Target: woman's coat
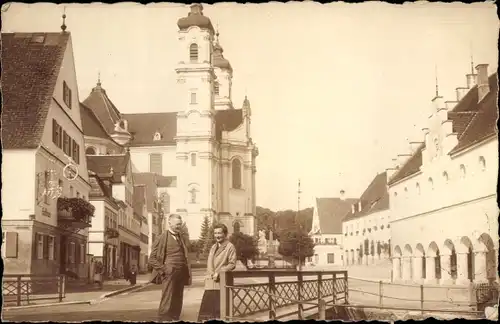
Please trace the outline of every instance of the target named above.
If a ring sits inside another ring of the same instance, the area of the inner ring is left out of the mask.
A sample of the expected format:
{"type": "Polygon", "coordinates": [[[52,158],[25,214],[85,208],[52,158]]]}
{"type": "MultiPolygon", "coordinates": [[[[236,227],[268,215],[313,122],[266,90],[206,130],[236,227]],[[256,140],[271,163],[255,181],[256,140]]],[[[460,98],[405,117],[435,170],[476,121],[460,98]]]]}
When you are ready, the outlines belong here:
{"type": "MultiPolygon", "coordinates": [[[[207,263],[207,276],[217,273],[218,274],[223,271],[231,271],[235,269],[237,260],[236,249],[234,245],[227,240],[221,244],[219,248],[217,248],[217,243],[212,246],[209,253],[207,263]]],[[[220,289],[219,278],[216,282],[208,277],[205,281],[205,289],[210,290],[216,289],[220,289]]]]}

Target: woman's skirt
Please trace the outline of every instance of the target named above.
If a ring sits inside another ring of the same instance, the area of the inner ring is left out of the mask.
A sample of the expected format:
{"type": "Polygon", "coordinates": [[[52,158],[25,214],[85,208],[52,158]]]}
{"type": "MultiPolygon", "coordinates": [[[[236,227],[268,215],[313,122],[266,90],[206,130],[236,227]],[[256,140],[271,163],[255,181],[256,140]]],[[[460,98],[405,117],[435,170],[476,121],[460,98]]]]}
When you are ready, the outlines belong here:
{"type": "Polygon", "coordinates": [[[220,290],[205,290],[202,300],[198,317],[198,322],[200,322],[212,320],[216,320],[220,319],[220,290]]]}

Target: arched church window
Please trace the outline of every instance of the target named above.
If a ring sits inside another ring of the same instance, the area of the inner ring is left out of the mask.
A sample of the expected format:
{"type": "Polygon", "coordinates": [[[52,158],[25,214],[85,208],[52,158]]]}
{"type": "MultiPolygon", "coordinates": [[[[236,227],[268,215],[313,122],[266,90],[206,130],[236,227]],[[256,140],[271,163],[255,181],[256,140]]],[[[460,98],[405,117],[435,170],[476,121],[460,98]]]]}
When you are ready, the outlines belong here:
{"type": "Polygon", "coordinates": [[[232,187],[236,189],[240,189],[241,187],[241,164],[240,160],[236,158],[236,159],[233,160],[232,165],[232,187]]]}
{"type": "Polygon", "coordinates": [[[219,84],[220,83],[216,82],[214,84],[214,94],[218,96],[219,94],[219,84]]]}
{"type": "Polygon", "coordinates": [[[461,178],[464,179],[466,175],[466,169],[464,164],[461,164],[460,166],[460,170],[461,178]]]}
{"type": "Polygon", "coordinates": [[[485,171],[486,167],[486,165],[485,158],[482,156],[479,157],[479,162],[481,171],[485,171]]]}
{"type": "Polygon", "coordinates": [[[86,154],[89,155],[96,155],[96,151],[94,147],[89,146],[86,150],[86,154]]]}
{"type": "Polygon", "coordinates": [[[190,50],[189,48],[190,54],[190,61],[193,62],[197,62],[198,60],[198,45],[194,43],[190,45],[190,50]]]}

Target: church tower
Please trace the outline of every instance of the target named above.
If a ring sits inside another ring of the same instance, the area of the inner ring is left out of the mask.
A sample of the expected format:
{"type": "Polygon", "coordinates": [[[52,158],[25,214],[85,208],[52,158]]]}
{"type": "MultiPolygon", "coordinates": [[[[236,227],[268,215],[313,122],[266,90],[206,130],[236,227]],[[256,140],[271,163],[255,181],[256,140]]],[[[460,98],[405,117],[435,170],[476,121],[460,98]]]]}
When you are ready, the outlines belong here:
{"type": "Polygon", "coordinates": [[[176,159],[178,174],[177,182],[178,190],[177,205],[174,211],[183,217],[189,229],[190,235],[194,240],[199,237],[202,221],[206,215],[212,220],[214,213],[212,194],[214,153],[215,117],[213,90],[213,84],[215,76],[212,64],[212,57],[214,37],[214,29],[209,18],[203,15],[203,6],[199,4],[193,4],[187,17],[178,19],[178,35],[181,56],[176,70],[177,76],[177,94],[182,98],[177,116],[176,153],[176,159]]]}
{"type": "Polygon", "coordinates": [[[213,46],[213,61],[214,71],[216,75],[216,79],[214,82],[214,95],[215,109],[220,110],[233,109],[233,105],[231,97],[232,95],[232,84],[233,70],[230,63],[223,55],[223,49],[219,42],[219,33],[217,29],[215,42],[213,46]]]}

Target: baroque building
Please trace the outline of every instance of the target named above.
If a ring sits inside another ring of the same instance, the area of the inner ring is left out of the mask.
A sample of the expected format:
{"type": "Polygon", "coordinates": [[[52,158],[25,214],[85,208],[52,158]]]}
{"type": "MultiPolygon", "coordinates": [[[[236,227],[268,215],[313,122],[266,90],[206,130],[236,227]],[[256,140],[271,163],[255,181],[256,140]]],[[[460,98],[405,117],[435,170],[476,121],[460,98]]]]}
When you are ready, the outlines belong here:
{"type": "Polygon", "coordinates": [[[210,19],[203,14],[202,4],[193,4],[187,16],[178,20],[178,43],[182,54],[175,69],[177,76],[177,93],[181,98],[179,107],[172,112],[123,114],[114,105],[99,82],[83,103],[93,114],[101,126],[86,134],[86,154],[122,154],[126,147],[130,153],[134,173],[154,173],[160,176],[157,195],[163,198],[163,210],[165,214],[177,213],[184,217],[192,240],[199,238],[203,217],[226,224],[231,232],[240,231],[250,235],[256,235],[255,173],[258,150],[251,137],[251,102],[245,97],[241,108],[234,108],[232,97],[232,84],[233,70],[231,64],[224,56],[218,33],[214,29],[210,19]]]}

